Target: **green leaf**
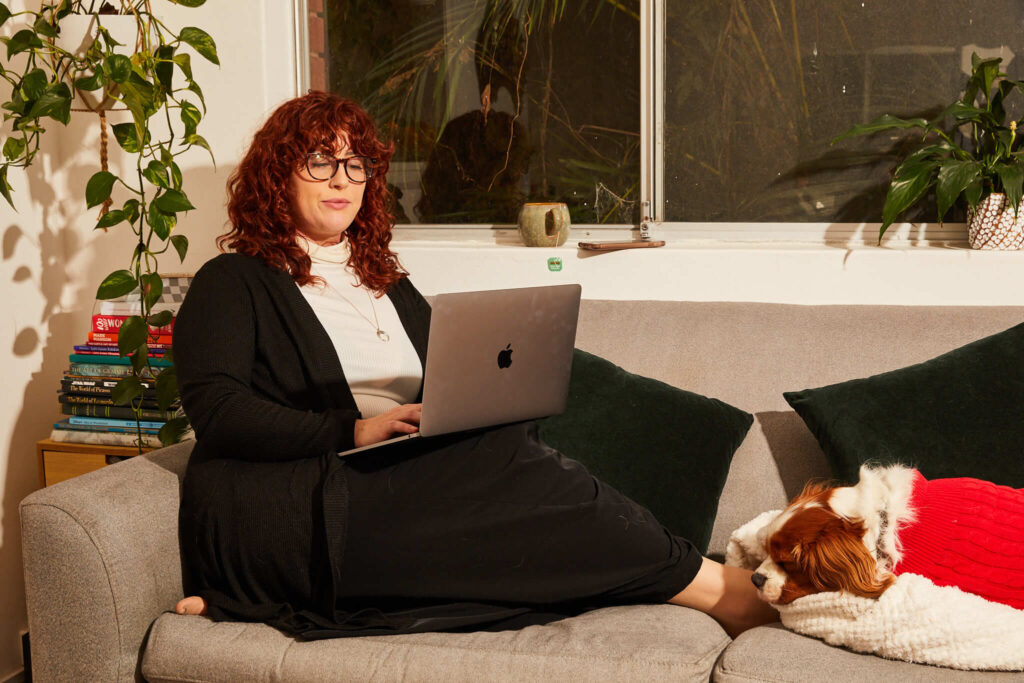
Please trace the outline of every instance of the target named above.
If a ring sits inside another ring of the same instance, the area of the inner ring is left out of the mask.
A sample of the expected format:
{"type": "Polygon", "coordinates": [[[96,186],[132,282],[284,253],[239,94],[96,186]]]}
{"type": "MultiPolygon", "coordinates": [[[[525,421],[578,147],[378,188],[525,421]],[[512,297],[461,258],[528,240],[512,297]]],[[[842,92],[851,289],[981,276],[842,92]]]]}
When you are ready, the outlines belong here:
{"type": "Polygon", "coordinates": [[[977,178],[981,176],[981,164],[975,161],[968,161],[948,160],[941,165],[939,170],[936,187],[938,210],[938,218],[941,223],[949,209],[964,190],[977,178]]]}
{"type": "Polygon", "coordinates": [[[189,102],[183,100],[181,104],[180,116],[185,128],[185,135],[190,136],[194,135],[197,127],[202,117],[199,109],[189,102]]]}
{"type": "Polygon", "coordinates": [[[178,38],[192,47],[202,56],[213,63],[219,65],[219,61],[213,39],[204,30],[194,27],[185,27],[181,31],[178,38]]]}
{"type": "Polygon", "coordinates": [[[156,62],[154,69],[156,81],[163,90],[168,93],[172,91],[172,84],[174,68],[174,63],[172,60],[174,53],[174,46],[162,46],[156,52],[155,56],[156,62]]]}
{"type": "Polygon", "coordinates": [[[187,52],[173,55],[172,61],[177,64],[188,81],[192,81],[191,57],[187,52]]]}
{"type": "Polygon", "coordinates": [[[64,83],[56,83],[48,86],[43,94],[32,106],[26,116],[28,118],[40,118],[47,115],[65,125],[69,124],[72,95],[69,87],[64,83]]]}
{"type": "Polygon", "coordinates": [[[934,182],[933,175],[939,163],[930,159],[911,163],[904,162],[897,170],[894,178],[888,190],[883,209],[883,220],[879,234],[879,243],[887,229],[893,223],[895,219],[920,199],[934,182]]]}
{"type": "Polygon", "coordinates": [[[160,410],[168,411],[170,407],[179,397],[175,368],[170,367],[160,372],[156,379],[156,396],[160,410]]]}
{"type": "Polygon", "coordinates": [[[172,161],[168,166],[170,170],[170,175],[172,184],[175,189],[181,189],[183,180],[181,171],[177,164],[172,161]]]}
{"type": "Polygon", "coordinates": [[[118,352],[122,355],[128,355],[135,352],[139,347],[145,344],[146,335],[145,322],[140,315],[129,315],[118,333],[118,352]]]}
{"type": "Polygon", "coordinates": [[[161,296],[163,292],[163,285],[161,277],[158,273],[148,273],[142,275],[143,290],[145,293],[145,310],[149,311],[155,303],[161,296]]]}
{"type": "MultiPolygon", "coordinates": [[[[142,395],[144,390],[143,384],[139,378],[135,376],[129,376],[121,379],[111,391],[111,397],[116,405],[129,405],[136,398],[142,395]]],[[[122,326],[119,336],[119,346],[121,337],[124,334],[122,326]]],[[[128,355],[124,353],[120,355],[128,355]]]]}
{"type": "Polygon", "coordinates": [[[832,139],[831,144],[850,137],[878,132],[884,130],[918,128],[929,129],[929,124],[924,118],[919,118],[904,120],[886,113],[868,124],[857,124],[842,134],[832,139]]]}
{"type": "Polygon", "coordinates": [[[152,160],[143,171],[143,176],[153,185],[166,189],[170,189],[170,185],[168,179],[165,167],[160,161],[152,160]]]}
{"type": "Polygon", "coordinates": [[[199,85],[194,81],[189,80],[189,84],[187,89],[195,94],[199,97],[204,113],[206,112],[206,108],[205,99],[202,91],[199,85]]]}
{"type": "MultiPolygon", "coordinates": [[[[112,128],[115,138],[121,148],[130,153],[138,153],[140,149],[136,126],[132,123],[113,124],[112,128]]],[[[151,138],[149,130],[146,130],[143,144],[149,144],[151,138]]]]}
{"type": "Polygon", "coordinates": [[[138,138],[143,140],[146,133],[146,121],[157,111],[158,107],[156,100],[156,90],[153,85],[133,72],[127,81],[120,85],[122,100],[131,112],[136,129],[138,138]]]}
{"type": "Polygon", "coordinates": [[[191,8],[202,6],[206,0],[171,0],[172,3],[187,7],[193,7],[191,8]]]}
{"type": "Polygon", "coordinates": [[[161,239],[166,240],[169,236],[176,222],[176,217],[175,213],[168,213],[161,210],[155,202],[150,204],[148,216],[148,221],[155,234],[161,239]]]}
{"type": "Polygon", "coordinates": [[[166,213],[175,213],[179,211],[187,211],[195,208],[188,199],[184,193],[179,190],[167,190],[154,200],[154,204],[162,211],[166,213]]]}
{"type": "Polygon", "coordinates": [[[171,242],[178,254],[181,262],[183,263],[188,249],[188,239],[183,235],[174,235],[169,238],[171,242]]]}
{"type": "Polygon", "coordinates": [[[187,417],[176,417],[166,422],[159,430],[158,436],[162,445],[169,446],[179,442],[187,430],[189,423],[187,417]]]}
{"type": "Polygon", "coordinates": [[[3,155],[9,160],[15,159],[21,156],[25,149],[26,145],[24,139],[16,137],[10,137],[5,142],[3,148],[3,155]]]}
{"type": "Polygon", "coordinates": [[[122,209],[129,223],[134,223],[138,218],[141,205],[139,199],[129,199],[123,205],[122,209]]]}
{"type": "Polygon", "coordinates": [[[195,134],[187,136],[184,141],[185,144],[192,145],[196,145],[205,148],[211,156],[211,160],[216,168],[216,163],[213,155],[212,150],[206,140],[202,136],[195,134]]]}
{"type": "Polygon", "coordinates": [[[58,36],[58,32],[54,26],[41,15],[40,15],[34,23],[33,26],[33,30],[38,34],[51,38],[55,38],[58,36]]]}
{"type": "Polygon", "coordinates": [[[2,26],[12,15],[11,11],[8,8],[5,3],[0,3],[0,26],[2,26]]]}
{"type": "Polygon", "coordinates": [[[950,105],[929,123],[929,127],[935,127],[944,121],[948,117],[952,117],[957,123],[968,121],[982,121],[986,113],[985,111],[974,106],[958,101],[950,105]]]}
{"type": "Polygon", "coordinates": [[[169,310],[163,310],[152,314],[149,316],[149,326],[152,328],[158,328],[170,324],[173,319],[173,313],[169,310]]]}
{"type": "Polygon", "coordinates": [[[123,296],[128,294],[136,288],[137,284],[134,274],[130,271],[126,270],[119,270],[111,273],[106,277],[97,290],[96,298],[100,300],[108,300],[123,296]]]}
{"type": "Polygon", "coordinates": [[[101,204],[111,196],[112,189],[116,178],[112,173],[105,171],[96,172],[89,180],[86,189],[86,193],[87,209],[101,204]]]}
{"type": "Polygon", "coordinates": [[[1019,164],[1015,163],[998,163],[995,168],[1007,197],[1007,204],[1017,210],[1020,204],[1022,196],[1022,185],[1024,185],[1024,172],[1019,164]]]}
{"type": "Polygon", "coordinates": [[[74,82],[74,87],[80,91],[94,91],[100,89],[105,83],[105,79],[101,68],[99,68],[91,76],[78,78],[74,82]]]}
{"type": "Polygon", "coordinates": [[[12,208],[14,208],[13,201],[11,195],[12,189],[7,179],[7,175],[9,166],[7,164],[3,164],[0,168],[0,193],[12,208]]]}
{"type": "Polygon", "coordinates": [[[21,82],[20,87],[21,93],[26,101],[31,101],[37,100],[42,97],[45,92],[48,81],[46,74],[43,70],[38,68],[30,71],[25,75],[21,82]]]}
{"type": "Polygon", "coordinates": [[[969,206],[973,209],[976,207],[981,198],[984,187],[984,181],[982,177],[978,177],[965,189],[964,194],[969,206]]]}
{"type": "Polygon", "coordinates": [[[126,82],[132,74],[132,66],[128,57],[120,54],[113,54],[106,57],[103,64],[105,73],[113,82],[120,84],[126,82]]]}
{"type": "Polygon", "coordinates": [[[94,229],[108,228],[126,220],[128,217],[123,210],[113,209],[104,214],[98,221],[94,229]]]}
{"type": "Polygon", "coordinates": [[[11,95],[11,100],[2,105],[3,109],[11,111],[17,114],[24,114],[26,103],[18,90],[14,90],[11,95]]]}
{"type": "Polygon", "coordinates": [[[142,374],[147,365],[149,355],[148,352],[148,345],[143,344],[130,356],[131,360],[131,364],[136,374],[142,374]]]}
{"type": "Polygon", "coordinates": [[[55,16],[58,21],[73,12],[72,0],[61,0],[61,2],[57,9],[55,16]]]}
{"type": "Polygon", "coordinates": [[[43,43],[32,29],[24,29],[14,34],[7,42],[7,56],[8,62],[13,55],[34,48],[43,48],[43,43]]]}

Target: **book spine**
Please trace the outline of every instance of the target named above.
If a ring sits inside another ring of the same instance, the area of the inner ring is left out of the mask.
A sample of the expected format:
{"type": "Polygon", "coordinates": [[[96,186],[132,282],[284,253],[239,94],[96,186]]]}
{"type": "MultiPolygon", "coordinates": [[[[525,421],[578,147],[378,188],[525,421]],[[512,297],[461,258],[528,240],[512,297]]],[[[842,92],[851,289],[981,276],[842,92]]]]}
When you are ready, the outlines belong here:
{"type": "MultiPolygon", "coordinates": [[[[89,425],[70,423],[70,417],[53,424],[55,428],[74,431],[97,432],[106,432],[126,434],[134,434],[138,432],[133,421],[129,426],[89,425]]],[[[155,428],[143,427],[141,430],[143,434],[157,434],[159,430],[155,428]]]]}
{"type": "MultiPolygon", "coordinates": [[[[142,311],[141,303],[135,301],[131,302],[117,301],[102,301],[96,309],[98,315],[113,315],[126,316],[141,315],[142,311]]],[[[177,302],[171,303],[157,302],[153,305],[152,312],[155,313],[165,310],[169,310],[172,314],[176,314],[181,304],[177,302]]]]}
{"type": "MultiPolygon", "coordinates": [[[[88,335],[88,342],[92,344],[111,344],[116,346],[118,341],[118,333],[111,333],[90,331],[88,335]]],[[[163,334],[157,335],[149,335],[147,342],[151,348],[158,347],[170,348],[172,344],[172,335],[163,334]]]]}
{"type": "MultiPolygon", "coordinates": [[[[95,417],[77,416],[72,416],[68,418],[68,423],[72,425],[79,425],[134,429],[136,426],[135,420],[119,419],[95,417]]],[[[163,426],[163,422],[153,421],[141,421],[138,426],[148,429],[158,429],[163,426]]]]}
{"type": "Polygon", "coordinates": [[[132,374],[132,368],[128,365],[123,365],[105,364],[91,361],[82,363],[76,362],[72,362],[69,367],[69,374],[91,376],[97,376],[117,378],[122,378],[132,374]]]}
{"type": "MultiPolygon", "coordinates": [[[[114,355],[121,356],[116,344],[87,344],[85,345],[76,345],[73,347],[76,352],[94,355],[114,355]]],[[[166,350],[153,346],[149,346],[150,356],[162,356],[166,350]]]]}
{"type": "MultiPolygon", "coordinates": [[[[116,335],[121,325],[131,316],[125,315],[96,314],[92,316],[92,332],[111,333],[116,335]]],[[[171,335],[173,330],[174,321],[173,318],[170,324],[160,327],[149,327],[150,334],[163,335],[171,335]]]]}
{"type": "MultiPolygon", "coordinates": [[[[104,364],[123,365],[127,366],[131,364],[131,359],[128,357],[123,357],[115,355],[101,354],[80,354],[74,353],[69,355],[70,362],[75,363],[104,364]]],[[[150,365],[161,367],[166,367],[172,365],[168,360],[161,358],[149,358],[150,365]]]]}
{"type": "MultiPolygon", "coordinates": [[[[100,405],[118,405],[113,402],[112,390],[103,388],[98,392],[91,393],[87,392],[80,393],[73,391],[63,391],[57,396],[60,403],[84,403],[100,405]]],[[[154,391],[148,391],[143,394],[142,408],[158,409],[159,405],[154,391]]],[[[178,404],[172,406],[175,410],[178,406],[178,404]]]]}
{"type": "MultiPolygon", "coordinates": [[[[120,419],[135,422],[135,413],[131,407],[125,406],[104,405],[92,403],[72,403],[62,403],[61,412],[66,415],[120,419]]],[[[175,414],[153,409],[141,408],[139,415],[144,424],[148,421],[156,421],[165,422],[173,418],[175,414]]]]}
{"type": "MultiPolygon", "coordinates": [[[[101,388],[107,390],[112,390],[120,380],[120,378],[105,376],[88,376],[68,374],[61,378],[62,386],[78,389],[90,387],[93,388],[101,388]]],[[[152,390],[155,386],[155,380],[144,378],[140,380],[144,387],[152,390]]]]}
{"type": "MultiPolygon", "coordinates": [[[[112,446],[136,446],[137,435],[106,432],[91,432],[56,428],[51,431],[50,439],[55,442],[66,443],[85,443],[112,446]]],[[[142,439],[143,448],[159,448],[161,444],[156,436],[144,434],[142,439]]]]}

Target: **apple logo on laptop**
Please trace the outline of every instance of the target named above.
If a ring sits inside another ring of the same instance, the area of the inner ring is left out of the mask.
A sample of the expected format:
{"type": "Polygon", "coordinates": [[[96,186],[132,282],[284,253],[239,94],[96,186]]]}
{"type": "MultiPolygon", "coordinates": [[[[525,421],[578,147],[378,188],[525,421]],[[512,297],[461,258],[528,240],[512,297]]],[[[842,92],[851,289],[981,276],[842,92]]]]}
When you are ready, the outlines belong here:
{"type": "Polygon", "coordinates": [[[510,342],[505,349],[499,352],[497,359],[498,367],[502,369],[508,368],[512,363],[512,358],[511,358],[513,351],[510,342]]]}

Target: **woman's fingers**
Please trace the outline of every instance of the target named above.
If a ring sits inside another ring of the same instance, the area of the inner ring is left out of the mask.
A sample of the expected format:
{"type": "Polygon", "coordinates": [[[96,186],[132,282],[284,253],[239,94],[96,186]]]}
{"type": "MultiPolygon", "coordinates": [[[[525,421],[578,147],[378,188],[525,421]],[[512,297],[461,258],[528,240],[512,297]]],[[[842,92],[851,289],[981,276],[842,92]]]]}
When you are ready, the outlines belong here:
{"type": "Polygon", "coordinates": [[[354,436],[355,446],[361,446],[368,445],[391,438],[397,435],[415,433],[418,429],[423,404],[405,404],[391,409],[380,415],[370,418],[356,421],[354,436]]]}

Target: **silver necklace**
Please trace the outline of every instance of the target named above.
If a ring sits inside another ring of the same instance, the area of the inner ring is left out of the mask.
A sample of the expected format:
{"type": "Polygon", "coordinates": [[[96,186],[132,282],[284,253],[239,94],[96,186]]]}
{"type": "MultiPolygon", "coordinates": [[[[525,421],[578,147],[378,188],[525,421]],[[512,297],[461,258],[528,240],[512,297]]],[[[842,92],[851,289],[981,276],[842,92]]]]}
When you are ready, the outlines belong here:
{"type": "Polygon", "coordinates": [[[353,302],[340,291],[332,285],[326,278],[322,278],[327,287],[334,292],[345,301],[365,320],[376,330],[376,335],[381,342],[388,342],[390,338],[389,334],[381,328],[379,322],[372,296],[368,290],[364,289],[369,299],[374,318],[372,322],[363,312],[357,308],[353,302]]]}

